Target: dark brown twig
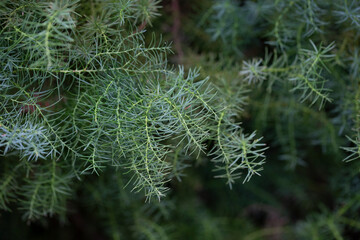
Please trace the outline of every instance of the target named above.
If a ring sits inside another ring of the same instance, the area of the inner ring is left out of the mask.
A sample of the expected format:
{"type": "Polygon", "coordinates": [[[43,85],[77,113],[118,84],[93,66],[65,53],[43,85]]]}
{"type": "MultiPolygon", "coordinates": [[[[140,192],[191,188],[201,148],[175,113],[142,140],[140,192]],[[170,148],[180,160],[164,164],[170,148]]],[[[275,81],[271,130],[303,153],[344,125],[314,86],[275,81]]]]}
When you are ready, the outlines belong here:
{"type": "Polygon", "coordinates": [[[175,49],[178,55],[178,63],[181,63],[183,59],[184,54],[182,50],[181,44],[180,31],[181,26],[180,15],[180,10],[179,1],[177,0],[172,0],[171,9],[172,9],[173,17],[172,36],[173,36],[174,44],[175,49]]]}

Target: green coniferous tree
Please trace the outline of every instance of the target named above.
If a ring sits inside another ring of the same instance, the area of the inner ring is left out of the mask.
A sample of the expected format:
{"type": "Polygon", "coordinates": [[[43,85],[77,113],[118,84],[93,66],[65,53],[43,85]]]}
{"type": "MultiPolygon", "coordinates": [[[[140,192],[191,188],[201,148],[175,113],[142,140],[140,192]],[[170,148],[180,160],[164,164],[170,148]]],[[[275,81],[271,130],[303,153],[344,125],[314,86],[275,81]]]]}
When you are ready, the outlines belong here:
{"type": "Polygon", "coordinates": [[[82,3],[75,1],[40,2],[36,1],[3,1],[1,8],[2,27],[1,32],[1,133],[0,138],[1,154],[5,157],[2,162],[1,207],[8,210],[11,202],[24,212],[24,218],[31,221],[41,217],[66,213],[66,200],[72,197],[78,180],[83,182],[86,175],[93,174],[101,176],[107,167],[117,169],[110,174],[125,176],[125,184],[134,192],[142,192],[149,201],[154,197],[161,199],[168,190],[167,182],[182,173],[184,156],[195,159],[202,155],[210,155],[216,165],[217,177],[225,178],[229,186],[246,171],[243,181],[247,181],[261,170],[264,162],[263,145],[254,134],[247,134],[234,120],[237,108],[227,103],[215,86],[199,76],[198,70],[190,70],[185,73],[182,67],[168,67],[166,57],[171,48],[153,35],[151,39],[146,39],[138,24],[150,24],[153,17],[158,15],[159,1],[111,1],[99,2],[89,13],[81,11],[82,3]]]}
{"type": "Polygon", "coordinates": [[[198,1],[120,0],[40,0],[2,0],[0,7],[0,239],[38,239],[36,226],[40,226],[49,239],[71,239],[77,237],[90,239],[357,239],[360,233],[359,194],[360,121],[359,58],[360,3],[355,0],[202,0],[198,1]],[[167,60],[175,49],[180,58],[167,60]]]}

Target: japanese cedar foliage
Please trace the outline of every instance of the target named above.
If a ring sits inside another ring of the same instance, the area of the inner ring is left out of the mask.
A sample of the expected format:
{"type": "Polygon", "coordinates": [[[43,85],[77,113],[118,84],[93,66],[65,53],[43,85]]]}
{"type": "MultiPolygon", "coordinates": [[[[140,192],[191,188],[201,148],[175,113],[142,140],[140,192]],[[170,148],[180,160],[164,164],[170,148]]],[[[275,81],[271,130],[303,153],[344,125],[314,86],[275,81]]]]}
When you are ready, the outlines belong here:
{"type": "Polygon", "coordinates": [[[322,0],[246,1],[218,0],[209,4],[199,21],[206,34],[188,30],[202,39],[211,40],[212,45],[198,46],[201,51],[218,53],[223,57],[214,61],[214,57],[203,57],[202,64],[206,66],[210,75],[218,76],[217,70],[211,71],[211,65],[224,66],[229,61],[242,64],[240,67],[233,63],[231,69],[241,76],[232,75],[239,81],[247,82],[252,89],[248,109],[251,120],[248,125],[262,133],[273,152],[268,151],[267,158],[275,161],[282,160],[285,168],[290,170],[292,175],[285,180],[291,182],[293,177],[300,177],[301,181],[296,181],[296,190],[292,191],[290,187],[272,174],[270,178],[276,189],[283,188],[288,190],[305,211],[307,204],[322,206],[320,211],[309,211],[306,220],[299,221],[291,227],[290,231],[282,229],[280,236],[285,236],[285,232],[290,232],[289,239],[356,239],[359,233],[359,166],[358,162],[360,145],[359,138],[359,100],[359,78],[360,2],[351,0],[331,1],[322,0]],[[332,197],[331,204],[321,201],[314,203],[302,200],[296,191],[302,191],[306,198],[311,199],[311,194],[306,194],[308,188],[317,188],[319,181],[310,180],[312,173],[328,184],[318,188],[318,192],[326,189],[332,197]],[[306,169],[305,173],[298,169],[306,169]]]}
{"type": "Polygon", "coordinates": [[[212,40],[218,41],[219,47],[223,53],[242,62],[242,66],[239,72],[242,80],[257,87],[254,91],[254,100],[249,102],[255,116],[254,127],[259,130],[268,129],[270,121],[275,127],[275,145],[280,145],[283,153],[279,158],[285,161],[288,167],[293,168],[300,164],[306,164],[303,159],[307,152],[300,149],[296,142],[296,138],[304,138],[303,134],[298,129],[309,131],[304,135],[311,136],[313,145],[321,146],[323,152],[335,154],[341,159],[340,149],[345,150],[344,160],[348,162],[359,158],[359,119],[359,52],[360,6],[358,1],[245,1],[241,6],[238,1],[214,1],[211,9],[204,15],[202,23],[205,27],[212,40]],[[257,55],[250,59],[244,56],[249,47],[254,52],[247,55],[257,55]],[[261,52],[253,47],[261,48],[261,52]]]}
{"type": "Polygon", "coordinates": [[[158,1],[124,1],[100,2],[90,15],[82,9],[82,4],[76,1],[39,2],[35,1],[2,1],[1,6],[1,126],[0,144],[3,157],[0,200],[1,208],[9,211],[11,202],[22,211],[25,219],[30,220],[55,214],[63,214],[66,209],[66,200],[73,195],[76,183],[89,174],[102,175],[105,168],[117,169],[112,174],[124,176],[127,188],[145,195],[146,200],[164,197],[168,189],[167,182],[174,178],[180,178],[183,169],[200,155],[209,155],[214,163],[215,177],[226,178],[226,183],[231,187],[235,180],[242,177],[244,183],[261,170],[264,162],[264,146],[254,134],[246,134],[236,121],[235,116],[241,109],[244,97],[239,86],[239,93],[234,99],[228,100],[222,91],[205,79],[199,78],[199,70],[184,71],[182,67],[168,67],[166,58],[171,48],[159,38],[145,39],[140,24],[150,24],[152,17],[158,14],[158,1]]]}
{"type": "MultiPolygon", "coordinates": [[[[115,239],[123,237],[166,239],[169,232],[185,232],[186,228],[174,230],[172,223],[157,225],[164,219],[171,219],[169,211],[177,212],[171,198],[166,197],[170,186],[189,186],[183,172],[204,160],[211,162],[212,170],[208,174],[221,178],[232,188],[236,181],[245,182],[262,170],[266,154],[272,161],[283,160],[282,166],[291,169],[313,164],[310,160],[316,158],[331,159],[322,165],[338,166],[335,162],[356,160],[359,156],[359,108],[359,47],[360,7],[358,1],[294,0],[259,1],[205,0],[190,4],[205,10],[196,13],[194,19],[183,19],[183,27],[193,48],[198,48],[202,55],[190,51],[186,54],[185,63],[191,66],[201,65],[201,70],[194,68],[189,70],[168,64],[167,57],[171,52],[171,45],[161,39],[161,33],[152,35],[144,30],[153,24],[160,12],[160,1],[152,0],[77,1],[5,1],[0,2],[1,27],[0,32],[0,149],[2,157],[0,172],[0,206],[4,211],[19,210],[25,220],[32,221],[54,215],[64,217],[71,209],[69,202],[79,201],[96,209],[96,218],[101,220],[107,234],[115,239]],[[265,140],[271,148],[267,152],[263,141],[254,131],[263,133],[265,140]],[[239,121],[244,121],[245,131],[239,121]],[[193,29],[197,23],[200,30],[193,29]]],[[[344,239],[348,229],[360,226],[356,215],[359,196],[348,175],[356,176],[358,170],[343,164],[337,176],[332,180],[338,195],[334,209],[327,209],[289,228],[288,232],[301,238],[344,239]]],[[[182,214],[195,215],[199,224],[192,239],[226,239],[225,232],[217,232],[219,223],[185,197],[177,196],[176,202],[182,214]]],[[[287,175],[289,183],[296,173],[291,172],[287,175]]],[[[275,171],[270,181],[278,181],[275,171]]],[[[246,221],[238,226],[248,226],[246,221]]],[[[252,225],[245,232],[251,232],[252,225]]]]}

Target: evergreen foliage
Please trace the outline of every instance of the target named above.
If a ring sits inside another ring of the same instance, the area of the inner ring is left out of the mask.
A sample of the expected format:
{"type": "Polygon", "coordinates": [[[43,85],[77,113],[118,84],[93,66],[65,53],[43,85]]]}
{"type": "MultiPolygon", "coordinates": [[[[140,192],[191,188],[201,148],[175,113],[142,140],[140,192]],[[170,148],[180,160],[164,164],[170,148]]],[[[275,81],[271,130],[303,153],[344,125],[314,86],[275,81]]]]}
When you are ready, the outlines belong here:
{"type": "MultiPolygon", "coordinates": [[[[179,6],[185,12],[174,14],[182,17],[183,45],[181,49],[178,31],[174,24],[171,37],[167,36],[169,2],[156,0],[61,0],[49,1],[21,0],[0,2],[0,197],[1,219],[10,218],[9,225],[19,224],[18,217],[28,224],[57,225],[59,220],[67,226],[56,238],[65,239],[80,227],[83,238],[148,239],[357,239],[360,233],[359,196],[360,120],[359,57],[360,3],[355,0],[246,0],[221,0],[181,1],[179,6]],[[167,58],[172,54],[171,40],[175,41],[176,51],[185,51],[185,57],[173,62],[167,58]],[[84,224],[91,226],[84,231],[84,224]]],[[[30,228],[25,232],[17,232],[0,223],[0,231],[15,238],[37,237],[30,228]]],[[[174,11],[179,11],[176,7],[174,0],[170,3],[174,11]]]]}
{"type": "Polygon", "coordinates": [[[198,70],[189,70],[186,74],[183,68],[173,69],[167,66],[166,56],[171,48],[153,35],[149,43],[144,36],[144,31],[136,28],[138,22],[150,23],[152,17],[158,15],[159,1],[121,1],[113,3],[102,3],[101,14],[82,15],[76,11],[82,4],[75,1],[36,2],[28,1],[14,3],[4,1],[2,9],[3,24],[1,34],[2,89],[1,98],[1,142],[4,169],[18,169],[5,176],[1,196],[3,209],[8,209],[8,202],[14,201],[19,203],[25,219],[33,220],[46,215],[64,214],[66,199],[72,196],[74,182],[82,179],[84,175],[93,174],[101,175],[105,168],[110,167],[117,169],[113,174],[130,175],[127,184],[133,192],[143,192],[147,200],[156,197],[160,200],[168,190],[167,182],[171,180],[172,173],[179,177],[185,167],[181,155],[197,158],[201,154],[209,154],[213,157],[219,177],[225,178],[230,187],[243,171],[248,171],[243,181],[248,181],[253,174],[258,174],[264,161],[264,148],[254,134],[247,135],[234,121],[235,108],[228,104],[213,84],[199,78],[198,70]],[[209,151],[210,143],[215,146],[209,151]]]}
{"type": "MultiPolygon", "coordinates": [[[[309,169],[314,168],[314,158],[324,159],[322,164],[334,164],[333,161],[353,162],[359,158],[359,127],[358,94],[359,86],[358,68],[360,64],[358,57],[359,35],[358,23],[360,6],[358,1],[285,1],[220,1],[213,1],[213,6],[205,12],[201,24],[210,33],[218,48],[219,54],[241,61],[243,66],[239,72],[242,80],[252,86],[253,90],[249,102],[249,111],[253,120],[251,125],[265,136],[265,140],[276,153],[266,156],[272,161],[276,158],[286,162],[286,168],[292,170],[294,175],[302,167],[309,169]],[[241,22],[241,28],[231,21],[241,22]],[[319,146],[322,151],[318,156],[319,146]]],[[[332,211],[324,208],[302,223],[298,222],[293,233],[298,239],[352,239],[350,232],[358,232],[359,215],[357,206],[358,192],[354,189],[346,188],[347,198],[339,197],[338,192],[333,192],[335,200],[332,211]],[[343,214],[352,214],[350,218],[343,219],[343,214]]],[[[333,171],[326,181],[332,178],[340,182],[333,183],[336,190],[351,182],[340,180],[346,173],[356,179],[358,172],[358,163],[353,168],[343,163],[343,172],[333,171]]]]}

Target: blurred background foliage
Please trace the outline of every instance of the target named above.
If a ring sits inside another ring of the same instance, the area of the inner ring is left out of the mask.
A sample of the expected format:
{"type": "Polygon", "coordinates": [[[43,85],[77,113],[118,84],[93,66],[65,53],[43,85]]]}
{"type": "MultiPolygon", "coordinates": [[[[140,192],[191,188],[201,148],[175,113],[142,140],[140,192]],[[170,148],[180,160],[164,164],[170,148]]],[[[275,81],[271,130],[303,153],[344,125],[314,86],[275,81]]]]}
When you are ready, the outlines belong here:
{"type": "MultiPolygon", "coordinates": [[[[266,152],[267,160],[261,175],[244,184],[236,183],[231,190],[212,175],[213,164],[204,156],[200,157],[194,167],[184,169],[186,176],[170,181],[172,191],[160,202],[144,203],[144,197],[124,189],[125,182],[107,169],[109,173],[99,176],[87,176],[79,185],[75,198],[68,201],[68,213],[62,218],[54,217],[40,220],[27,225],[15,209],[11,212],[1,212],[0,223],[0,239],[235,239],[253,240],[268,239],[360,239],[360,162],[357,158],[359,111],[359,48],[360,6],[358,1],[296,0],[257,1],[245,0],[164,0],[160,2],[142,0],[142,4],[155,3],[150,7],[159,15],[143,27],[144,16],[137,16],[139,27],[147,29],[147,35],[162,35],[164,40],[172,43],[174,54],[169,56],[170,64],[182,64],[187,68],[200,67],[202,77],[210,76],[210,80],[226,93],[229,102],[238,98],[232,97],[242,91],[247,93],[241,116],[236,116],[246,129],[255,131],[264,137],[263,141],[270,147],[266,152]],[[308,59],[321,56],[332,58],[310,74],[325,80],[306,87],[295,79],[304,69],[308,59]],[[328,52],[321,53],[321,45],[325,49],[329,46],[328,52]]],[[[83,0],[84,10],[96,14],[98,2],[83,0]]]]}

